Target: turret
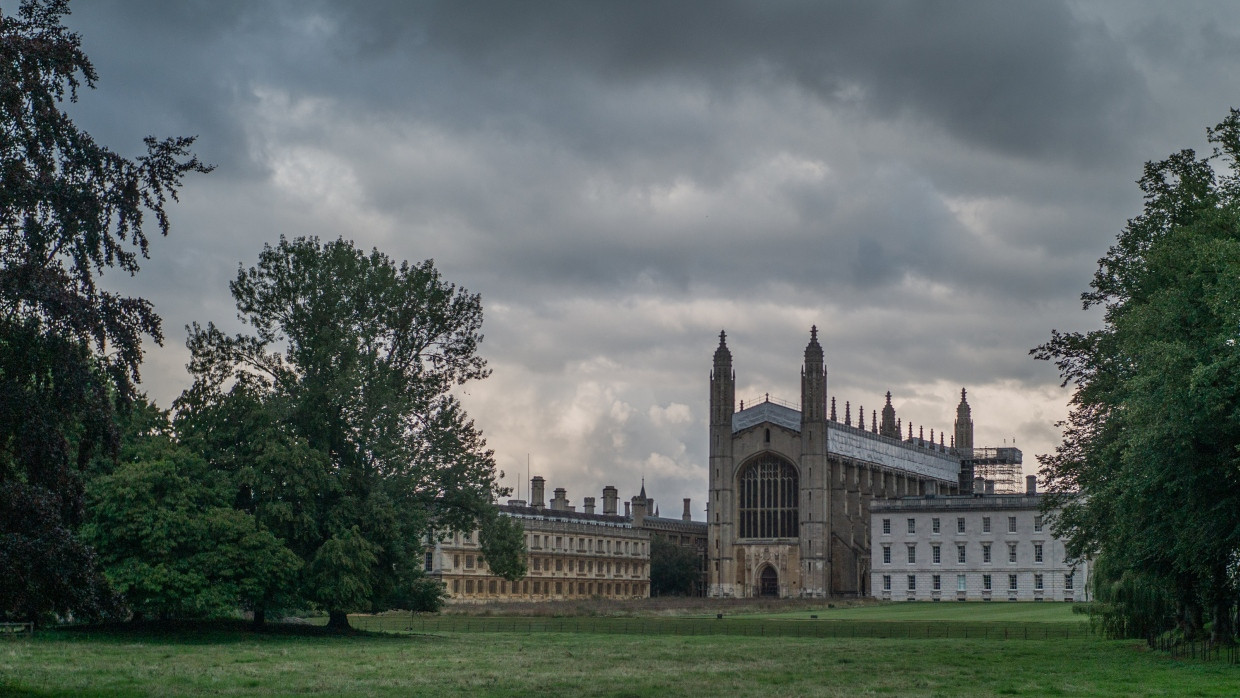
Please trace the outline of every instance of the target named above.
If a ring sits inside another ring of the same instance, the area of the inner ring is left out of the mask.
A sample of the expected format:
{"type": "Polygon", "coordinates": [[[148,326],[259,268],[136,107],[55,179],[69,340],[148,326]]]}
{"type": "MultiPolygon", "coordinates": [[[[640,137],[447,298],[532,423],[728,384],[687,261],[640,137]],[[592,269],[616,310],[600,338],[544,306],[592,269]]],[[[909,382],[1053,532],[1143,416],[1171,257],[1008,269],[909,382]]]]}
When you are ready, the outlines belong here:
{"type": "Polygon", "coordinates": [[[732,368],[732,356],[726,344],[726,332],[720,331],[720,344],[714,354],[714,362],[711,377],[711,426],[730,426],[735,404],[735,375],[732,368]]]}
{"type": "Polygon", "coordinates": [[[971,410],[966,398],[966,389],[962,388],[961,393],[961,400],[957,408],[957,417],[955,423],[954,443],[956,448],[961,451],[973,449],[973,421],[971,415],[971,410]]]}
{"type": "Polygon", "coordinates": [[[815,325],[811,330],[811,338],[804,351],[804,364],[802,372],[802,423],[823,422],[826,418],[826,374],[823,350],[817,339],[817,329],[815,325]]]}
{"type": "Polygon", "coordinates": [[[886,403],[881,413],[882,417],[881,425],[879,429],[880,435],[892,438],[899,439],[900,435],[894,408],[891,402],[891,392],[887,390],[886,397],[886,403]]]}

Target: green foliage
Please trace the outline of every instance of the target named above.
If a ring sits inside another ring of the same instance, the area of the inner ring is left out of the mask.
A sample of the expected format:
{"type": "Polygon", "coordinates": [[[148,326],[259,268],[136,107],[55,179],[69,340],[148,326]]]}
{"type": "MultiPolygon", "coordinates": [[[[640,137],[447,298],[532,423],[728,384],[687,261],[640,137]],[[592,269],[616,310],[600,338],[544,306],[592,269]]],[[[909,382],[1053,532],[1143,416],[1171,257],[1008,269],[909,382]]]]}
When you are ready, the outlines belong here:
{"type": "Polygon", "coordinates": [[[501,516],[495,511],[489,511],[479,518],[479,541],[482,553],[491,571],[507,580],[514,582],[518,581],[526,575],[527,550],[525,544],[524,528],[518,519],[506,516],[501,516]]]}
{"type": "Polygon", "coordinates": [[[204,461],[164,437],[153,437],[132,452],[138,459],[124,462],[112,473],[92,480],[88,488],[88,516],[81,535],[99,552],[107,577],[137,617],[179,618],[234,615],[238,609],[278,595],[291,584],[301,563],[273,534],[256,524],[253,517],[228,505],[222,488],[214,485],[204,461]]]}
{"type": "Polygon", "coordinates": [[[651,594],[655,596],[678,595],[688,596],[695,594],[701,582],[701,556],[694,550],[668,542],[665,538],[657,536],[651,539],[650,554],[650,572],[651,594]]]}
{"type": "MultiPolygon", "coordinates": [[[[420,563],[431,530],[469,530],[493,514],[497,489],[492,453],[449,389],[487,375],[484,361],[476,355],[482,316],[480,298],[443,281],[431,262],[397,264],[378,251],[365,253],[343,239],[322,244],[317,238],[281,239],[276,246],[265,246],[255,267],[241,270],[230,286],[241,317],[254,333],[227,336],[212,324],[191,326],[188,344],[195,383],[178,402],[178,431],[233,481],[236,505],[273,528],[306,563],[300,593],[331,611],[335,625],[345,624],[345,612],[381,610],[391,604],[429,604],[420,563]]],[[[512,546],[510,532],[498,530],[492,550],[501,567],[512,546]]]]}
{"type": "Polygon", "coordinates": [[[111,599],[90,550],[76,542],[72,532],[82,518],[82,468],[96,453],[116,453],[115,407],[132,399],[145,336],[161,341],[160,320],[146,300],[116,295],[98,288],[95,277],[111,267],[133,275],[146,252],[145,213],[153,214],[160,234],[167,234],[166,199],[174,198],[185,173],[209,171],[188,152],[193,138],[146,139],[147,153],[132,161],[100,145],[76,127],[61,107],[65,100],[75,101],[79,86],[94,87],[97,74],[80,47],[80,38],[60,24],[68,9],[66,0],[23,0],[15,14],[0,13],[0,570],[24,583],[0,585],[0,615],[34,618],[50,613],[94,617],[111,609],[111,599]]]}
{"type": "Polygon", "coordinates": [[[1149,638],[1176,623],[1189,639],[1203,630],[1203,612],[1210,614],[1216,639],[1230,639],[1238,595],[1236,562],[1240,553],[1240,295],[1240,114],[1235,110],[1207,135],[1216,148],[1212,156],[1198,159],[1191,149],[1147,165],[1139,183],[1145,195],[1145,212],[1130,221],[1100,264],[1084,303],[1105,308],[1105,327],[1088,333],[1053,333],[1051,341],[1033,351],[1038,358],[1055,361],[1065,382],[1076,386],[1062,446],[1041,460],[1049,487],[1048,508],[1062,507],[1055,531],[1066,536],[1070,555],[1097,556],[1106,561],[1097,580],[1101,623],[1112,634],[1149,638]]]}

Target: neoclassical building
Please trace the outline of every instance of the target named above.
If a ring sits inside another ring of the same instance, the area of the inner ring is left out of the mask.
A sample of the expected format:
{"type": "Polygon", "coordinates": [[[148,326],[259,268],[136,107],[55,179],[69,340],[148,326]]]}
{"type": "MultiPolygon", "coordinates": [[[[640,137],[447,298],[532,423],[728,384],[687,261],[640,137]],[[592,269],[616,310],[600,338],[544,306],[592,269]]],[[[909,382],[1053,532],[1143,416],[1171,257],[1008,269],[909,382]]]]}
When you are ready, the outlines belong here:
{"type": "MultiPolygon", "coordinates": [[[[973,477],[973,419],[963,389],[950,447],[940,431],[938,444],[921,431],[914,437],[912,423],[905,438],[888,394],[881,414],[874,410],[868,422],[860,408],[855,425],[847,403],[843,422],[838,421],[834,400],[828,403],[827,374],[816,328],[812,328],[801,371],[801,402],[799,407],[766,399],[737,409],[731,352],[722,331],[710,378],[708,541],[708,595],[724,597],[766,596],[819,597],[870,594],[870,501],[917,495],[971,492],[973,477]]],[[[1020,452],[1006,448],[1005,457],[1019,462],[1020,452]]],[[[993,460],[995,449],[977,449],[993,460]]]]}

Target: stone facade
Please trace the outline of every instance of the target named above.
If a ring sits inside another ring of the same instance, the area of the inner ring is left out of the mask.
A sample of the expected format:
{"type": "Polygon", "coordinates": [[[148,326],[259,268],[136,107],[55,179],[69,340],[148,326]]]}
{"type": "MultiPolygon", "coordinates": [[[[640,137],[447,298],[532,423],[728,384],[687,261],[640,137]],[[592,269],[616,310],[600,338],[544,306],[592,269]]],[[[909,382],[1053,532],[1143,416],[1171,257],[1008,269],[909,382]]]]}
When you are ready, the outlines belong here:
{"type": "Polygon", "coordinates": [[[1068,562],[1062,541],[1054,537],[1040,509],[1039,496],[1031,482],[1025,494],[979,494],[952,496],[923,496],[876,502],[870,507],[874,546],[871,577],[872,597],[886,600],[1035,601],[1088,601],[1088,561],[1068,562]]]}
{"type": "Polygon", "coordinates": [[[653,536],[663,536],[675,543],[705,550],[705,524],[688,518],[689,502],[685,501],[685,514],[681,521],[646,515],[654,501],[646,497],[645,488],[625,504],[624,514],[617,512],[617,489],[611,486],[603,488],[603,513],[595,513],[595,497],[585,497],[582,512],[568,502],[566,490],[557,488],[549,507],[543,503],[544,479],[537,476],[532,479],[530,503],[516,499],[498,507],[501,514],[519,519],[526,533],[527,575],[514,583],[491,573],[481,552],[477,532],[457,534],[436,543],[426,551],[426,572],[443,583],[452,603],[474,603],[492,601],[537,601],[594,598],[617,599],[647,598],[650,593],[650,542],[653,536]]]}
{"type": "Polygon", "coordinates": [[[871,505],[873,501],[917,495],[945,495],[971,491],[972,415],[963,390],[951,446],[919,432],[904,439],[888,392],[880,423],[877,410],[871,413],[867,430],[865,412],[859,408],[855,427],[847,402],[843,422],[838,421],[835,402],[827,403],[827,373],[815,327],[804,353],[800,408],[767,399],[736,409],[732,356],[722,332],[710,379],[708,554],[708,595],[724,597],[772,596],[817,597],[869,595],[871,587],[871,505]]]}

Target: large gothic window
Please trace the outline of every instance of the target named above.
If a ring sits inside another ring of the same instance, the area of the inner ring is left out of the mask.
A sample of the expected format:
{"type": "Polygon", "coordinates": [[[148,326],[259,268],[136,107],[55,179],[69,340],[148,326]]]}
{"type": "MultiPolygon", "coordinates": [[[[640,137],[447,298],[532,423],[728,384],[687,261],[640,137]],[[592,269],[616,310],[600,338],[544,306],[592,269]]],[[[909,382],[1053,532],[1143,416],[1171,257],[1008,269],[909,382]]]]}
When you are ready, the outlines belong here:
{"type": "Polygon", "coordinates": [[[738,480],[738,509],[741,538],[798,538],[798,477],[795,468],[785,460],[769,454],[760,456],[745,467],[738,480]]]}

